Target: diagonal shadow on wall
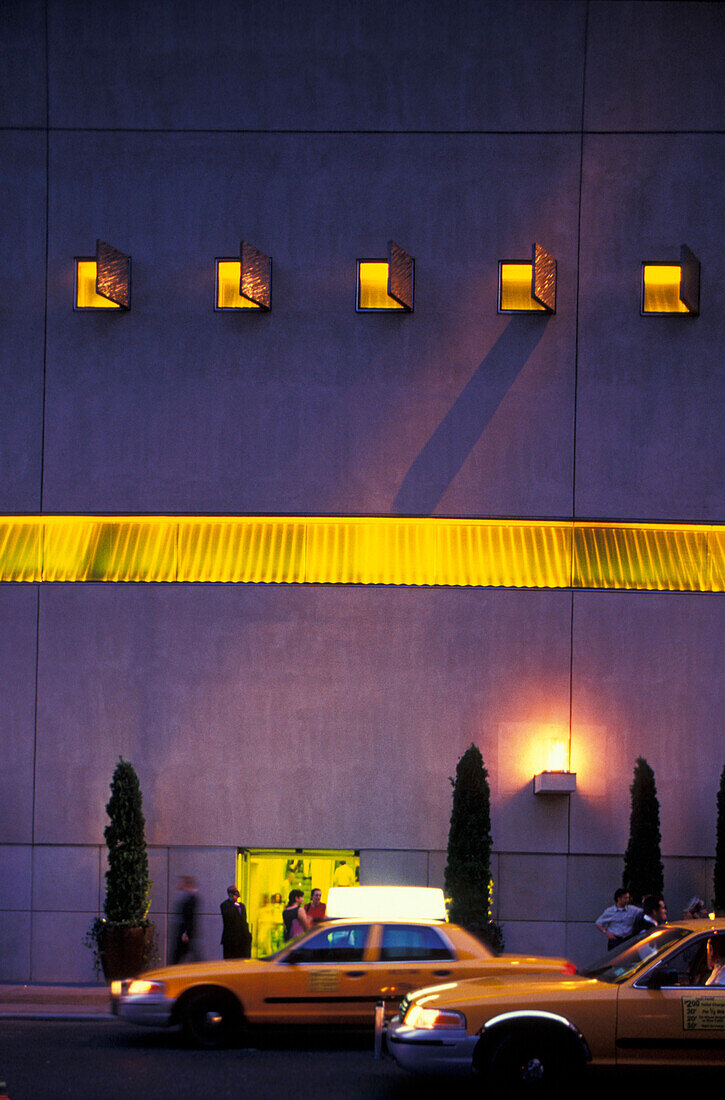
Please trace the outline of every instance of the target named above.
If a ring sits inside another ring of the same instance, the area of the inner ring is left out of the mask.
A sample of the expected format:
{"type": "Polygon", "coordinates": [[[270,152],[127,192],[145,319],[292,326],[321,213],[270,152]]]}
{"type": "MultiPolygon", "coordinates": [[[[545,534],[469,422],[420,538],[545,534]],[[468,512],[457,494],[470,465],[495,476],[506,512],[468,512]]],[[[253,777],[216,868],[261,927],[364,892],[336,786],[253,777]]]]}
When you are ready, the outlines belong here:
{"type": "Polygon", "coordinates": [[[410,467],[394,500],[392,510],[394,514],[428,515],[432,513],[459,471],[541,338],[549,318],[540,316],[512,318],[507,327],[481,363],[443,420],[410,467]]]}

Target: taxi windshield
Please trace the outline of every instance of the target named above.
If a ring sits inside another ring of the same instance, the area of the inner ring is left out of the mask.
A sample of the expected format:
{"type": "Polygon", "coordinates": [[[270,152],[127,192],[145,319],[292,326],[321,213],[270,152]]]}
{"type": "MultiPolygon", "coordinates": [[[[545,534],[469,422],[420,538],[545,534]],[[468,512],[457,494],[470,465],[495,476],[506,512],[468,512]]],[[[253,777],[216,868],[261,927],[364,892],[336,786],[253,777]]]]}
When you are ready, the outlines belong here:
{"type": "Polygon", "coordinates": [[[632,941],[620,950],[611,952],[580,969],[579,973],[583,976],[614,984],[624,981],[645,963],[651,960],[664,949],[673,945],[689,934],[685,929],[664,927],[644,937],[632,941]]]}

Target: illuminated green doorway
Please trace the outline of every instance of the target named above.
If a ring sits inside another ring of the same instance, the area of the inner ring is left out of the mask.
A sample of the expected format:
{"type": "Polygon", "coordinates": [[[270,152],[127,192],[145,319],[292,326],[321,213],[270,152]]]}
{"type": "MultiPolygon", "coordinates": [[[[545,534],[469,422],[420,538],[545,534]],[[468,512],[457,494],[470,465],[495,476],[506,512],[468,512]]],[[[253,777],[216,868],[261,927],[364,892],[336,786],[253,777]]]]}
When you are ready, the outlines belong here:
{"type": "Polygon", "coordinates": [[[290,890],[298,888],[303,891],[305,903],[309,902],[312,888],[320,888],[325,903],[330,886],[353,886],[359,884],[359,852],[353,850],[263,849],[239,848],[237,856],[237,885],[246,908],[252,935],[252,956],[258,957],[276,950],[284,944],[282,912],[288,901],[290,890]]]}

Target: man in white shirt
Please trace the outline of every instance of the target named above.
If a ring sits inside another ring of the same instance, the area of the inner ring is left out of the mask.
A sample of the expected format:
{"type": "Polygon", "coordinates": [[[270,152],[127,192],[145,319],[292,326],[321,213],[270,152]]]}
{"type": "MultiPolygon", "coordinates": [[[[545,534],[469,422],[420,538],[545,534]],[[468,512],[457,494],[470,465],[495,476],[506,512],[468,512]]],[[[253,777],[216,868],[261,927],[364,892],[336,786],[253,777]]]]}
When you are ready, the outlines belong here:
{"type": "Polygon", "coordinates": [[[607,949],[612,950],[632,935],[634,924],[641,915],[642,910],[636,906],[630,904],[631,898],[628,890],[619,887],[614,894],[614,905],[608,907],[594,922],[601,932],[606,935],[608,941],[607,949]]]}

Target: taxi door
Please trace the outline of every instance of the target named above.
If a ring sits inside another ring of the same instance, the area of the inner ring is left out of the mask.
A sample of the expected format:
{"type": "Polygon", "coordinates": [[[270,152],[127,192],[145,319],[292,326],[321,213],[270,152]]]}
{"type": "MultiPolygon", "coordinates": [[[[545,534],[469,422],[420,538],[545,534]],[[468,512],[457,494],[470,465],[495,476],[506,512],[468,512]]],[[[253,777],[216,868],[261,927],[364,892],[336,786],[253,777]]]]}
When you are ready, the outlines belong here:
{"type": "Polygon", "coordinates": [[[438,929],[431,926],[399,923],[378,925],[374,934],[376,964],[379,974],[378,997],[386,1001],[389,1013],[395,1010],[405,994],[421,987],[442,983],[456,978],[457,959],[451,945],[440,933],[438,929]]]}
{"type": "Polygon", "coordinates": [[[270,981],[264,996],[260,1016],[268,1022],[316,1024],[320,1023],[363,1024],[372,1022],[377,995],[368,955],[371,925],[356,924],[327,926],[301,940],[275,968],[274,981],[270,981]]]}
{"type": "Polygon", "coordinates": [[[708,935],[689,940],[685,948],[672,954],[637,980],[626,983],[619,989],[617,1032],[617,1063],[635,1065],[722,1065],[725,1055],[725,986],[707,986],[708,971],[700,966],[708,935]]]}

